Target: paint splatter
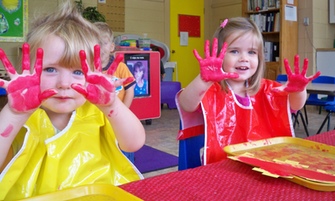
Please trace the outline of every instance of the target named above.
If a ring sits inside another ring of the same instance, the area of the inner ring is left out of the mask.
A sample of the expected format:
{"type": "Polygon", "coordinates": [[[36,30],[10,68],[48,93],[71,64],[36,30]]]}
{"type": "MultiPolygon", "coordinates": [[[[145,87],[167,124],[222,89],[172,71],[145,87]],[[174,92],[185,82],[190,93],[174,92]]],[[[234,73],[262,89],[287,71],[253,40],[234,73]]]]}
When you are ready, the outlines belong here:
{"type": "Polygon", "coordinates": [[[108,115],[108,117],[112,117],[110,116],[112,115],[114,111],[112,110],[111,110],[108,115]]]}
{"type": "Polygon", "coordinates": [[[9,137],[9,136],[13,129],[14,128],[13,125],[10,125],[0,134],[1,136],[6,138],[9,137]]]}

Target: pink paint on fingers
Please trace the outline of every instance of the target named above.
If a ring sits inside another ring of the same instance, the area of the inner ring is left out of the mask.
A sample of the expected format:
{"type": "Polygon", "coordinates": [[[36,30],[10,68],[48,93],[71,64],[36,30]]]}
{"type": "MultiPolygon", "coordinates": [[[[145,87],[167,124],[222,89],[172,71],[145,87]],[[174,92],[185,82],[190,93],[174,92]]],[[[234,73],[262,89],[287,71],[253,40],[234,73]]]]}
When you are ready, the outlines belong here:
{"type": "Polygon", "coordinates": [[[99,71],[100,73],[102,70],[101,62],[100,53],[100,47],[99,45],[95,45],[94,48],[94,63],[95,69],[99,71]]]}
{"type": "Polygon", "coordinates": [[[202,59],[196,49],[194,49],[193,52],[194,55],[198,61],[200,63],[202,59]]]}
{"type": "Polygon", "coordinates": [[[108,91],[112,92],[114,88],[114,87],[110,82],[110,81],[105,78],[105,77],[97,75],[91,75],[87,77],[87,81],[92,84],[96,84],[100,85],[108,91]]]}
{"type": "MultiPolygon", "coordinates": [[[[41,73],[42,73],[43,59],[43,49],[39,48],[38,49],[36,55],[36,59],[34,69],[35,67],[35,71],[38,77],[40,77],[41,73]]],[[[28,68],[27,70],[29,70],[28,68]]]]}
{"type": "Polygon", "coordinates": [[[81,50],[79,53],[81,61],[82,69],[85,75],[86,76],[88,72],[88,66],[86,60],[86,54],[84,50],[81,50]]]}
{"type": "Polygon", "coordinates": [[[13,125],[10,125],[0,134],[1,136],[6,138],[9,137],[9,136],[13,129],[14,128],[13,125]]]}
{"type": "Polygon", "coordinates": [[[30,48],[28,43],[24,43],[22,46],[22,68],[23,72],[25,70],[30,70],[30,55],[29,57],[30,48]]]}
{"type": "Polygon", "coordinates": [[[299,60],[299,55],[295,55],[294,60],[294,70],[295,74],[299,74],[300,67],[299,60]]]}
{"type": "Polygon", "coordinates": [[[8,59],[5,53],[1,48],[0,51],[0,59],[2,62],[7,72],[13,75],[16,74],[16,70],[15,69],[12,65],[10,61],[8,59]]]}
{"type": "Polygon", "coordinates": [[[3,87],[5,83],[5,82],[0,80],[0,87],[3,87]]]}
{"type": "Polygon", "coordinates": [[[226,42],[224,42],[224,43],[221,50],[220,51],[219,58],[223,60],[226,53],[227,48],[228,46],[226,42]]]}
{"type": "Polygon", "coordinates": [[[304,62],[303,68],[301,73],[304,77],[305,76],[307,72],[308,66],[309,61],[307,57],[306,59],[305,57],[304,62]]]}
{"type": "Polygon", "coordinates": [[[79,93],[83,95],[85,97],[89,96],[88,95],[87,91],[86,90],[82,85],[78,84],[74,83],[76,84],[72,84],[71,87],[79,93]]]}
{"type": "Polygon", "coordinates": [[[58,93],[57,92],[55,89],[49,89],[43,92],[39,95],[39,99],[42,101],[58,93]]]}
{"type": "Polygon", "coordinates": [[[212,50],[212,57],[216,57],[218,48],[218,39],[216,38],[213,39],[212,50]]]}
{"type": "Polygon", "coordinates": [[[123,57],[124,59],[123,55],[119,55],[121,54],[117,55],[113,62],[108,69],[107,72],[108,75],[113,75],[117,68],[120,62],[123,61],[123,57]]]}
{"type": "Polygon", "coordinates": [[[210,53],[209,46],[210,48],[209,40],[206,40],[205,43],[205,58],[209,58],[210,57],[210,53]]]}

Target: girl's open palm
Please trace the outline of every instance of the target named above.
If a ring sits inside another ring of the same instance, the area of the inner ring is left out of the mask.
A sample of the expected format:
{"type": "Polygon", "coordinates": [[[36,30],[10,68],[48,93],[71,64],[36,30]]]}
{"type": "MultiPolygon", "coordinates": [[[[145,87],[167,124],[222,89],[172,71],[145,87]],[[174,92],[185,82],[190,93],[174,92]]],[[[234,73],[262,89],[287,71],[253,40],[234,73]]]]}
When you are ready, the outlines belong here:
{"type": "Polygon", "coordinates": [[[89,101],[94,104],[99,105],[105,106],[113,104],[116,97],[115,89],[120,86],[125,82],[129,83],[127,82],[133,81],[134,78],[122,79],[115,80],[111,79],[111,76],[115,71],[119,64],[123,59],[123,55],[118,55],[115,59],[112,64],[108,69],[107,74],[103,74],[102,71],[100,56],[100,46],[96,45],[94,48],[94,64],[95,70],[93,71],[90,70],[87,63],[85,50],[80,51],[80,55],[82,67],[82,69],[85,75],[87,84],[85,86],[78,84],[73,84],[72,88],[83,95],[89,101]]]}
{"type": "Polygon", "coordinates": [[[18,74],[14,67],[8,59],[4,51],[0,48],[0,58],[11,80],[9,81],[4,80],[0,79],[0,87],[6,88],[8,95],[8,100],[10,107],[14,110],[18,112],[24,112],[31,111],[38,108],[41,105],[42,101],[52,96],[58,92],[54,89],[50,89],[42,92],[40,90],[40,78],[42,70],[43,62],[43,50],[38,48],[36,55],[36,61],[34,67],[34,72],[30,74],[30,69],[29,44],[24,43],[22,47],[22,74],[18,74]]]}
{"type": "Polygon", "coordinates": [[[223,71],[222,65],[225,54],[226,53],[227,45],[228,44],[224,43],[222,48],[218,57],[216,56],[217,54],[218,46],[218,42],[217,38],[213,38],[212,52],[210,53],[209,41],[207,40],[206,39],[205,46],[205,57],[204,59],[200,57],[197,51],[198,50],[193,50],[193,52],[200,65],[200,73],[202,80],[206,81],[207,82],[209,81],[218,82],[225,79],[238,78],[239,75],[235,73],[227,73],[223,71]]]}
{"type": "Polygon", "coordinates": [[[294,73],[292,73],[290,66],[287,59],[284,60],[284,64],[286,72],[288,77],[288,81],[286,87],[285,86],[284,90],[291,93],[292,92],[300,92],[304,90],[309,82],[315,79],[321,74],[319,71],[315,74],[312,76],[306,77],[306,73],[308,68],[308,60],[306,57],[304,60],[304,64],[301,73],[299,73],[299,55],[296,55],[294,59],[294,73]]]}

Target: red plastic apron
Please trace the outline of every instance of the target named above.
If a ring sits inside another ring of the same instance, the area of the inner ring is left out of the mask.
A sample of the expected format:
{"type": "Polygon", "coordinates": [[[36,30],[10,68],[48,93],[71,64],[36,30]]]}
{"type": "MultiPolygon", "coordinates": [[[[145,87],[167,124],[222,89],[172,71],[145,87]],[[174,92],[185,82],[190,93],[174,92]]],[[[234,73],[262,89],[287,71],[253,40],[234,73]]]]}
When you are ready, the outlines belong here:
{"type": "Polygon", "coordinates": [[[294,136],[294,131],[292,125],[291,115],[288,100],[288,95],[286,92],[274,91],[273,88],[280,85],[279,83],[269,80],[262,80],[261,88],[255,96],[250,97],[251,105],[246,107],[239,104],[231,90],[227,93],[221,90],[221,86],[217,83],[213,84],[211,88],[206,93],[202,101],[205,125],[205,135],[204,164],[212,163],[226,158],[227,156],[223,149],[227,145],[257,140],[279,136],[294,136]]]}

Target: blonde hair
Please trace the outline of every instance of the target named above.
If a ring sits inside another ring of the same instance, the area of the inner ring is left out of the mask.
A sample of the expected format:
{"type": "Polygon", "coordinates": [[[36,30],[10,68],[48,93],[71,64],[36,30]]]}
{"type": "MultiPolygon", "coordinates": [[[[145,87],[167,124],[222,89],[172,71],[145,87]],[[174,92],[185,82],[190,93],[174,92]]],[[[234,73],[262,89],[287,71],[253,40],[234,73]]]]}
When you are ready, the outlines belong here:
{"type": "MultiPolygon", "coordinates": [[[[251,33],[255,36],[253,41],[256,42],[257,47],[258,51],[258,67],[254,75],[249,78],[246,90],[247,93],[251,95],[256,94],[260,88],[262,78],[263,78],[265,66],[264,57],[263,39],[262,35],[257,26],[253,21],[248,18],[238,17],[228,19],[228,22],[224,28],[218,27],[213,37],[218,39],[218,55],[226,39],[233,34],[237,36],[231,41],[233,42],[239,38],[247,33],[251,33]]],[[[227,90],[227,84],[222,80],[221,85],[224,90],[227,90]]]]}
{"type": "Polygon", "coordinates": [[[46,16],[41,17],[34,22],[27,36],[27,41],[30,46],[31,58],[32,64],[34,63],[36,50],[40,47],[42,43],[48,42],[49,35],[54,35],[60,37],[64,41],[65,45],[65,50],[61,59],[58,61],[60,65],[69,68],[80,67],[81,65],[79,54],[79,50],[84,50],[87,56],[87,60],[90,67],[93,67],[94,53],[94,46],[99,43],[99,34],[94,25],[90,22],[82,17],[81,13],[77,9],[70,1],[65,1],[59,9],[52,13],[46,16]]]}
{"type": "Polygon", "coordinates": [[[107,23],[103,22],[95,22],[94,25],[99,29],[100,33],[100,37],[103,38],[107,38],[111,41],[109,42],[113,42],[114,38],[114,35],[112,30],[107,23]]]}

